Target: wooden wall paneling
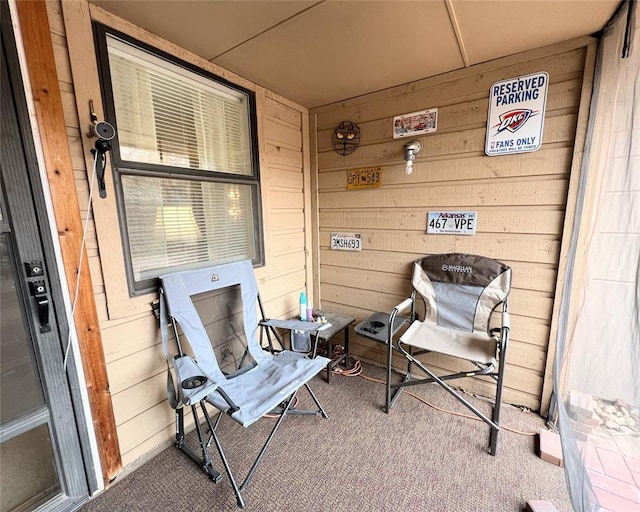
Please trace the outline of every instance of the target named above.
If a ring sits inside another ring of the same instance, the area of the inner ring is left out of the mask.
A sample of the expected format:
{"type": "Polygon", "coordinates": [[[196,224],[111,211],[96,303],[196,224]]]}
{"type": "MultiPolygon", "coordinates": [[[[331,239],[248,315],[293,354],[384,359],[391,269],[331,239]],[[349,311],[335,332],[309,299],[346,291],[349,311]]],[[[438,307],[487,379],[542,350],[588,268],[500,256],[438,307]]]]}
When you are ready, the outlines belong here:
{"type": "MultiPolygon", "coordinates": [[[[483,254],[489,257],[498,259],[527,261],[545,263],[554,263],[557,259],[560,245],[558,241],[540,238],[530,239],[520,236],[502,236],[499,244],[494,237],[479,235],[470,236],[436,235],[391,232],[387,233],[373,232],[363,233],[361,229],[364,249],[372,249],[380,251],[393,251],[397,249],[405,250],[411,253],[428,253],[461,252],[476,254],[483,254]]],[[[321,246],[329,247],[330,232],[321,231],[321,246]]]]}
{"type": "Polygon", "coordinates": [[[71,297],[78,286],[78,301],[74,317],[96,437],[101,459],[103,478],[108,482],[121,471],[121,461],[108,381],[100,337],[99,322],[90,274],[85,272],[78,278],[77,271],[80,261],[86,254],[81,255],[82,227],[68,142],[53,45],[49,28],[46,2],[17,2],[17,7],[26,59],[51,195],[68,286],[71,297]]]}
{"type": "MultiPolygon", "coordinates": [[[[299,292],[304,286],[306,278],[306,271],[304,267],[300,266],[279,277],[265,281],[260,287],[260,294],[264,301],[268,302],[290,295],[292,302],[298,306],[299,292]]],[[[275,315],[269,313],[269,316],[274,317],[275,315]]]]}
{"type": "MultiPolygon", "coordinates": [[[[438,116],[438,133],[446,133],[457,132],[468,129],[486,126],[488,113],[488,103],[485,90],[485,96],[474,100],[448,105],[439,109],[438,116]]],[[[548,90],[545,119],[577,112],[579,104],[582,79],[582,73],[580,76],[560,83],[551,83],[548,90]]],[[[392,117],[364,121],[359,124],[361,131],[360,145],[368,145],[387,141],[392,135],[392,117]]],[[[331,138],[334,128],[330,127],[318,132],[318,151],[322,152],[331,151],[331,138]]]]}
{"type": "MultiPolygon", "coordinates": [[[[99,82],[91,22],[90,7],[85,0],[73,2],[62,2],[68,50],[76,102],[76,108],[80,126],[82,152],[73,152],[84,157],[84,167],[87,171],[88,180],[92,178],[93,158],[90,152],[95,142],[88,134],[90,119],[89,100],[93,100],[94,112],[100,120],[104,119],[101,90],[99,82]]],[[[131,314],[150,310],[150,304],[153,298],[148,295],[130,298],[123,263],[123,248],[119,230],[113,227],[119,225],[110,162],[108,157],[105,175],[107,198],[93,201],[92,208],[97,228],[97,234],[101,257],[101,263],[108,300],[108,318],[125,318],[131,314]]],[[[81,166],[79,161],[76,166],[81,166]]]]}
{"type": "Polygon", "coordinates": [[[276,144],[270,141],[267,147],[267,152],[270,164],[279,164],[283,166],[301,170],[302,168],[302,152],[299,150],[292,149],[281,144],[276,144]]]}
{"type": "Polygon", "coordinates": [[[270,188],[271,204],[273,205],[272,209],[287,210],[298,210],[304,212],[306,204],[305,203],[305,199],[300,190],[296,191],[292,189],[286,189],[282,190],[276,187],[272,186],[270,188]]]}
{"type": "Polygon", "coordinates": [[[256,91],[256,99],[259,159],[260,171],[260,183],[262,210],[263,235],[265,266],[257,270],[256,274],[260,273],[264,273],[266,268],[270,266],[273,253],[272,232],[272,207],[271,198],[272,176],[271,168],[268,154],[267,139],[264,127],[265,117],[265,105],[266,103],[265,90],[259,86],[256,91]]]}
{"type": "MultiPolygon", "coordinates": [[[[343,251],[332,251],[326,248],[321,250],[322,264],[321,268],[323,271],[330,266],[342,268],[351,268],[355,266],[361,270],[390,272],[400,274],[409,280],[412,261],[430,253],[419,254],[395,253],[390,254],[379,251],[369,251],[365,261],[356,253],[343,251]]],[[[549,292],[553,292],[555,288],[556,271],[552,268],[541,264],[504,260],[514,271],[512,287],[549,292]]]]}
{"type": "Polygon", "coordinates": [[[307,136],[308,172],[310,177],[309,181],[310,209],[310,221],[309,228],[311,236],[308,252],[307,267],[309,270],[308,277],[311,282],[311,296],[307,298],[311,300],[311,307],[317,309],[321,307],[322,303],[320,289],[320,268],[319,253],[320,247],[319,230],[320,222],[319,218],[318,175],[317,144],[317,119],[315,115],[310,115],[306,113],[307,121],[306,128],[307,136]]]}
{"type": "MultiPolygon", "coordinates": [[[[114,395],[113,396],[113,404],[117,426],[121,425],[149,409],[167,400],[166,383],[166,370],[114,395]]],[[[167,402],[163,405],[168,409],[171,409],[167,402]]]]}
{"type": "MultiPolygon", "coordinates": [[[[410,276],[401,276],[380,272],[375,273],[359,269],[351,269],[347,272],[335,267],[323,267],[322,282],[327,292],[331,290],[330,286],[350,288],[394,295],[405,298],[410,295],[411,289],[410,276]]],[[[513,288],[510,297],[509,305],[511,313],[529,317],[545,319],[550,317],[553,299],[549,294],[528,290],[513,288]]]]}
{"type": "Polygon", "coordinates": [[[303,230],[305,225],[305,220],[303,210],[291,212],[288,210],[279,210],[273,209],[271,215],[271,229],[279,231],[290,229],[297,230],[303,230]]]}
{"type": "Polygon", "coordinates": [[[64,37],[67,35],[65,31],[61,5],[59,0],[47,0],[46,3],[47,12],[47,16],[49,21],[50,29],[51,33],[57,35],[64,37]]]}
{"type": "MultiPolygon", "coordinates": [[[[175,425],[173,420],[172,423],[157,432],[156,434],[145,440],[129,451],[123,454],[123,464],[125,468],[125,472],[123,476],[130,473],[157,455],[162,451],[175,443],[175,425]]],[[[190,415],[188,424],[185,420],[185,427],[186,431],[190,430],[193,426],[193,417],[190,415]]]]}
{"type": "Polygon", "coordinates": [[[120,323],[103,330],[103,342],[106,360],[107,364],[130,355],[141,350],[155,346],[160,342],[160,336],[158,322],[154,314],[149,314],[141,319],[134,319],[127,322],[120,323]]]}
{"type": "Polygon", "coordinates": [[[68,54],[66,37],[55,34],[51,34],[51,36],[53,47],[53,54],[58,76],[59,82],[69,85],[73,84],[71,69],[68,54]]]}
{"type": "MultiPolygon", "coordinates": [[[[411,261],[423,255],[442,252],[463,252],[484,254],[513,265],[514,277],[511,300],[513,348],[507,358],[509,379],[507,395],[526,405],[539,407],[545,356],[549,338],[557,270],[580,105],[582,101],[584,58],[593,39],[583,38],[578,41],[539,50],[312,110],[317,119],[318,161],[320,288],[324,307],[350,314],[361,320],[374,311],[388,311],[409,293],[411,261]],[[549,72],[550,82],[542,147],[538,152],[490,158],[484,155],[488,89],[495,81],[541,70],[549,72]],[[392,116],[431,107],[439,107],[438,133],[415,137],[423,141],[423,149],[415,162],[413,175],[405,175],[402,147],[406,140],[392,140],[392,116]],[[478,211],[477,233],[472,236],[426,235],[427,211],[442,209],[470,209],[478,211]],[[351,155],[342,158],[331,150],[330,137],[336,123],[346,118],[358,122],[363,131],[360,148],[351,155]],[[346,170],[369,166],[383,166],[383,185],[380,189],[346,190],[346,170]],[[363,252],[330,251],[328,247],[331,231],[356,231],[362,234],[363,252]]],[[[438,362],[449,369],[456,364],[444,358],[438,362]]],[[[367,345],[365,341],[354,344],[356,352],[367,345]]],[[[382,362],[384,356],[373,350],[374,358],[382,362]]],[[[479,389],[489,390],[485,382],[478,383],[479,389]]]]}
{"type": "MultiPolygon", "coordinates": [[[[75,106],[75,97],[73,88],[70,84],[60,83],[61,94],[61,98],[63,105],[65,124],[68,130],[71,127],[79,130],[80,127],[76,109],[75,106]]],[[[84,165],[81,169],[84,170],[84,165]]],[[[73,169],[76,169],[75,165],[73,169]]],[[[79,136],[79,131],[78,132],[78,138],[79,136]]]]}
{"type": "MultiPolygon", "coordinates": [[[[538,397],[531,393],[510,387],[506,381],[503,393],[503,402],[526,407],[533,410],[538,410],[540,406],[540,401],[538,397]]],[[[381,361],[386,356],[386,352],[383,346],[372,342],[358,336],[354,336],[352,340],[352,345],[357,354],[362,355],[363,359],[373,362],[381,361]]],[[[484,396],[491,396],[495,391],[495,385],[483,381],[480,379],[476,378],[464,380],[465,390],[477,393],[484,396]]],[[[406,360],[401,359],[398,355],[394,355],[393,364],[393,368],[403,368],[406,364],[406,360]]],[[[384,401],[384,382],[380,381],[379,398],[381,405],[384,401]]],[[[436,374],[451,371],[448,369],[436,370],[436,374]]],[[[406,397],[401,399],[406,401],[410,397],[406,397]]],[[[517,381],[518,376],[514,377],[517,381]]]]}
{"type": "MultiPolygon", "coordinates": [[[[172,416],[171,422],[163,427],[158,432],[151,436],[138,442],[138,444],[123,454],[123,463],[126,469],[126,473],[129,473],[143,464],[148,461],[163,450],[175,444],[175,418],[172,416]]],[[[185,429],[187,432],[194,428],[194,421],[190,409],[187,409],[184,416],[185,429]]],[[[163,416],[159,416],[162,421],[163,416]]],[[[165,407],[170,410],[168,405],[165,407]]]]}
{"type": "Polygon", "coordinates": [[[412,187],[408,188],[394,187],[354,191],[336,191],[329,193],[321,192],[323,209],[388,208],[402,205],[406,208],[426,206],[431,207],[451,207],[496,206],[508,205],[519,206],[546,205],[562,205],[566,197],[567,183],[566,179],[524,180],[505,180],[498,182],[481,182],[477,180],[469,183],[465,182],[445,185],[439,184],[426,187],[412,187]]]}
{"type": "Polygon", "coordinates": [[[313,109],[312,112],[318,114],[318,129],[322,130],[334,127],[342,120],[347,119],[358,122],[384,117],[391,117],[404,113],[415,111],[416,105],[426,108],[439,107],[476,98],[487,97],[487,92],[492,84],[499,80],[520,76],[543,70],[548,72],[550,77],[559,77],[560,81],[579,76],[582,72],[584,59],[585,48],[594,38],[584,37],[549,47],[540,48],[526,54],[520,54],[449,73],[363,96],[350,100],[313,109]]]}
{"type": "Polygon", "coordinates": [[[267,139],[275,144],[283,145],[295,150],[302,148],[302,135],[301,128],[279,120],[265,116],[264,129],[267,139]]]}
{"type": "Polygon", "coordinates": [[[96,251],[92,251],[88,250],[88,256],[87,261],[92,277],[92,282],[95,290],[100,290],[103,294],[104,290],[104,284],[102,279],[102,275],[100,269],[100,262],[99,257],[96,253],[96,251]]]}
{"type": "MultiPolygon", "coordinates": [[[[545,147],[535,152],[517,155],[507,155],[495,158],[473,155],[450,159],[446,157],[428,159],[423,159],[414,163],[414,172],[409,176],[404,171],[405,165],[397,163],[383,166],[383,186],[422,183],[433,183],[453,181],[490,179],[511,177],[550,176],[568,173],[570,169],[572,157],[572,147],[562,146],[549,149],[545,147]]],[[[345,169],[331,170],[322,169],[319,174],[319,188],[323,190],[332,189],[346,189],[346,173],[345,169]]]]}
{"type": "Polygon", "coordinates": [[[545,372],[546,351],[540,348],[530,344],[521,342],[510,338],[508,353],[509,364],[533,370],[541,375],[545,372]]]}
{"type": "Polygon", "coordinates": [[[156,375],[166,370],[166,362],[163,356],[162,351],[161,344],[159,343],[129,355],[126,357],[112,361],[108,367],[108,371],[111,384],[111,391],[114,395],[154,375],[156,375]]]}
{"type": "MultiPolygon", "coordinates": [[[[519,210],[512,209],[473,206],[478,213],[476,225],[476,233],[551,234],[560,234],[564,217],[564,212],[556,210],[535,209],[526,205],[519,210]]],[[[333,226],[339,229],[347,223],[354,229],[376,229],[426,231],[428,208],[423,208],[415,211],[399,210],[392,211],[382,210],[352,211],[338,210],[324,210],[320,216],[324,229],[329,229],[333,226]]]]}
{"type": "Polygon", "coordinates": [[[301,247],[304,247],[304,231],[291,233],[287,232],[281,233],[277,233],[272,236],[272,256],[275,256],[299,251],[301,247]]]}
{"type": "Polygon", "coordinates": [[[301,113],[299,107],[294,108],[286,104],[271,97],[269,93],[265,93],[264,104],[263,102],[265,115],[284,122],[301,129],[302,127],[301,113]]]}
{"type": "Polygon", "coordinates": [[[516,323],[512,327],[510,334],[510,339],[538,346],[546,349],[549,338],[550,328],[548,320],[544,320],[527,317],[520,317],[517,315],[511,315],[516,323]]]}
{"type": "MultiPolygon", "coordinates": [[[[269,168],[270,181],[274,187],[278,187],[294,189],[301,192],[303,187],[303,177],[301,171],[288,168],[282,168],[272,164],[269,168]]],[[[274,208],[278,208],[277,204],[274,208]]]]}
{"type": "Polygon", "coordinates": [[[125,454],[133,449],[139,444],[153,436],[160,430],[159,426],[165,427],[175,422],[174,412],[166,403],[162,402],[152,407],[119,426],[121,434],[120,438],[121,440],[120,445],[121,451],[125,454]]]}
{"type": "Polygon", "coordinates": [[[272,281],[276,281],[283,276],[287,275],[295,271],[300,271],[304,270],[304,248],[299,248],[298,251],[294,251],[274,257],[267,273],[265,273],[257,280],[262,294],[266,284],[272,281]]]}
{"type": "MultiPolygon", "coordinates": [[[[401,139],[361,147],[355,152],[350,155],[342,156],[332,151],[319,152],[319,164],[322,169],[345,169],[380,165],[382,163],[402,163],[404,158],[402,147],[406,142],[401,139]]],[[[484,150],[486,127],[465,130],[463,136],[458,132],[426,135],[415,137],[423,142],[423,149],[415,160],[419,161],[440,156],[454,155],[458,157],[464,153],[482,155],[484,150]]],[[[577,114],[572,113],[545,119],[543,138],[543,144],[548,144],[562,142],[572,142],[575,134],[577,114]]],[[[282,154],[283,160],[288,155],[282,154]]]]}
{"type": "MultiPolygon", "coordinates": [[[[63,8],[69,41],[70,70],[62,73],[70,83],[66,90],[67,124],[76,131],[68,134],[74,150],[73,165],[78,171],[78,187],[86,198],[88,194],[86,171],[93,163],[87,156],[94,142],[87,138],[85,127],[88,123],[88,100],[93,99],[98,118],[103,117],[91,26],[93,19],[127,33],[165,51],[256,92],[266,266],[256,269],[256,275],[269,307],[279,313],[289,313],[305,280],[304,210],[302,162],[303,142],[302,108],[231,73],[190,54],[182,49],[83,1],[64,3],[63,8]],[[273,284],[281,276],[286,277],[288,285],[284,288],[273,284]]],[[[96,294],[96,301],[104,308],[100,318],[116,407],[118,415],[118,427],[127,438],[127,443],[139,444],[135,448],[125,445],[123,459],[126,464],[133,464],[136,458],[171,436],[164,415],[152,413],[159,396],[154,387],[156,381],[162,380],[166,370],[160,351],[157,323],[149,308],[155,294],[129,298],[122,260],[122,250],[115,204],[111,192],[106,200],[94,201],[93,214],[99,227],[97,240],[92,245],[98,250],[92,268],[99,271],[106,293],[96,294]],[[157,432],[143,441],[139,436],[129,439],[129,426],[134,424],[148,435],[157,432]],[[135,416],[141,424],[130,423],[135,416]]],[[[56,58],[64,63],[65,51],[60,43],[56,58]]],[[[108,191],[112,187],[111,172],[107,171],[108,191]]]]}

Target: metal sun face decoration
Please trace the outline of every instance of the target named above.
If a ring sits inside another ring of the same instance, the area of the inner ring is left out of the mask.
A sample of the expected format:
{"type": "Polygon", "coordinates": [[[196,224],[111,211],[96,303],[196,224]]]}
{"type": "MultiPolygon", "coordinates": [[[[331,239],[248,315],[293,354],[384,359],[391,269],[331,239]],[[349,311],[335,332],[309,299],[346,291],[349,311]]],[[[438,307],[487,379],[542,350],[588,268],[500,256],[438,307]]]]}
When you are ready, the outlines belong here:
{"type": "Polygon", "coordinates": [[[335,129],[332,136],[332,147],[337,153],[343,156],[349,155],[355,151],[359,145],[360,141],[360,128],[356,123],[349,121],[342,121],[335,129]]]}

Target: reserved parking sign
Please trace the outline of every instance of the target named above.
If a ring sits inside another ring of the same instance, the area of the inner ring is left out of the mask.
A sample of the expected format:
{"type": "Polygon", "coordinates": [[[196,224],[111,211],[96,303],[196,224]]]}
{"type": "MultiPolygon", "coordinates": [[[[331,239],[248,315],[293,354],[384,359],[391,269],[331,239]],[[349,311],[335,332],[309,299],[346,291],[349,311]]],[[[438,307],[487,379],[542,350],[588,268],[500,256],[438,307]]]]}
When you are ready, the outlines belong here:
{"type": "Polygon", "coordinates": [[[489,96],[490,100],[487,127],[485,153],[490,156],[536,151],[541,146],[548,84],[549,78],[546,72],[538,73],[496,82],[491,87],[489,96]]]}

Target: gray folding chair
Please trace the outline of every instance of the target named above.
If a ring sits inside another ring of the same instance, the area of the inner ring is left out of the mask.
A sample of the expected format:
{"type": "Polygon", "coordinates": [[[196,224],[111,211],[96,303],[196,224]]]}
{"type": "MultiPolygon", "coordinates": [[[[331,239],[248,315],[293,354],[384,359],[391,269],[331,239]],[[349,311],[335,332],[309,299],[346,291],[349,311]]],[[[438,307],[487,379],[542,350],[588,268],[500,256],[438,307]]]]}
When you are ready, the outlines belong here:
{"type": "Polygon", "coordinates": [[[307,383],[330,362],[322,356],[310,359],[301,354],[285,350],[277,353],[265,351],[258,342],[258,307],[262,308],[251,261],[243,261],[198,270],[178,272],[161,276],[160,318],[164,353],[168,367],[167,387],[170,405],[176,410],[176,447],[189,455],[216,484],[223,477],[214,468],[207,451],[209,444],[213,441],[219,454],[236,496],[238,506],[244,508],[244,501],[242,495],[285,416],[293,414],[327,415],[307,383]],[[242,483],[237,484],[217,433],[217,428],[223,415],[227,415],[246,428],[269,413],[278,417],[271,432],[242,483]],[[191,407],[200,449],[200,456],[188,446],[185,439],[184,406],[191,407]],[[316,410],[295,409],[294,399],[299,389],[304,386],[317,406],[316,410]],[[218,303],[217,313],[218,319],[203,319],[192,299],[197,295],[199,304],[218,303]],[[177,350],[175,355],[169,353],[169,323],[173,326],[177,350]],[[211,340],[208,331],[229,332],[220,340],[211,340]],[[228,316],[241,313],[242,327],[237,328],[228,316]],[[207,407],[207,402],[218,410],[217,417],[213,421],[207,407]],[[208,429],[209,439],[199,419],[198,404],[208,429]],[[238,340],[246,340],[246,346],[239,348],[238,340]],[[177,377],[174,384],[173,371],[177,377]]]}
{"type": "Polygon", "coordinates": [[[511,279],[511,268],[498,261],[480,256],[456,253],[428,256],[414,262],[412,280],[413,290],[411,296],[393,309],[389,317],[389,325],[395,325],[399,315],[408,311],[411,324],[394,346],[392,330],[387,341],[387,371],[386,410],[388,413],[404,387],[436,382],[490,426],[490,454],[496,455],[506,355],[509,333],[509,319],[507,302],[511,279]],[[487,417],[445,381],[476,376],[489,376],[496,383],[496,394],[492,417],[487,417]],[[429,352],[433,352],[468,361],[471,369],[447,375],[437,375],[419,356],[429,352]],[[405,378],[401,383],[391,383],[391,362],[394,349],[405,356],[408,362],[405,378]],[[491,326],[492,315],[500,305],[501,309],[495,328],[491,326]],[[418,377],[411,374],[415,366],[424,374],[418,377]],[[422,311],[415,305],[419,300],[423,306],[422,311]]]}

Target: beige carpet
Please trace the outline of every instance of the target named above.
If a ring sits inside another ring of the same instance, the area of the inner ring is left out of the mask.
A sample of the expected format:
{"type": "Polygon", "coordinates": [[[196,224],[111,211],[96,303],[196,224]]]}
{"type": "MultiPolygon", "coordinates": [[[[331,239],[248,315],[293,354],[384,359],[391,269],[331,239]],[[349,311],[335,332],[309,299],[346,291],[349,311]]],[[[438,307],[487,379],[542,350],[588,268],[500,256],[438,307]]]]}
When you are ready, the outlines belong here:
{"type": "MultiPolygon", "coordinates": [[[[521,511],[528,500],[547,499],[560,511],[572,511],[565,485],[563,470],[540,459],[535,453],[536,439],[504,431],[500,432],[497,457],[492,457],[486,451],[489,429],[485,424],[439,412],[404,393],[388,415],[381,411],[385,386],[357,377],[335,376],[330,386],[318,376],[311,384],[329,415],[327,420],[316,417],[287,417],[244,495],[247,511],[521,511]]],[[[220,484],[215,484],[184,454],[171,447],[85,505],[84,512],[115,511],[237,511],[235,498],[226,476],[220,484]]],[[[266,418],[245,430],[227,417],[223,419],[218,431],[238,480],[242,480],[274,421],[266,418]]],[[[545,425],[541,417],[510,406],[503,406],[502,425],[522,431],[537,431],[545,425]]],[[[411,389],[438,406],[463,412],[463,406],[434,384],[411,389]]],[[[365,375],[382,379],[383,369],[365,364],[365,375]]],[[[312,404],[304,388],[299,394],[303,406],[312,404]]],[[[223,470],[214,448],[211,456],[219,472],[223,470]]],[[[480,409],[489,411],[489,405],[478,400],[480,409]]]]}

